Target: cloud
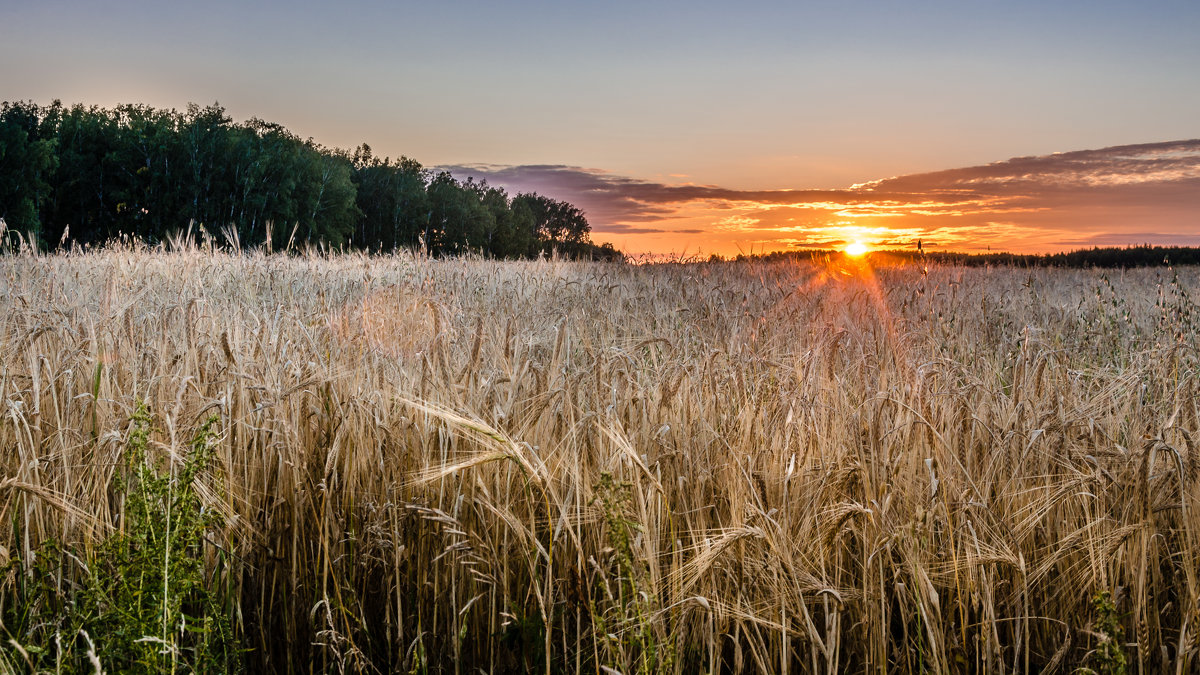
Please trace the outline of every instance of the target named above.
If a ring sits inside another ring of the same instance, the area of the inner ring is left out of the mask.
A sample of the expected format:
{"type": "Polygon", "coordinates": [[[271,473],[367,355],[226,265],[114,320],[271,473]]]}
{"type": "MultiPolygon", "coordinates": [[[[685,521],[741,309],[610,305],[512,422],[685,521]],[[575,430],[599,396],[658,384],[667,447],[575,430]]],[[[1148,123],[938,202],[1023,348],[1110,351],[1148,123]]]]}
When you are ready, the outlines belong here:
{"type": "Polygon", "coordinates": [[[1200,222],[1200,143],[1200,139],[1132,145],[1014,158],[985,165],[884,178],[836,190],[735,190],[714,185],[670,184],[617,175],[603,170],[562,165],[467,165],[444,167],[460,177],[473,176],[518,192],[534,191],[574,203],[585,211],[596,235],[629,236],[706,235],[715,242],[811,247],[865,238],[879,245],[903,245],[922,238],[927,244],[970,249],[990,246],[1015,250],[1058,250],[1069,247],[1142,243],[1199,243],[1200,222]]]}

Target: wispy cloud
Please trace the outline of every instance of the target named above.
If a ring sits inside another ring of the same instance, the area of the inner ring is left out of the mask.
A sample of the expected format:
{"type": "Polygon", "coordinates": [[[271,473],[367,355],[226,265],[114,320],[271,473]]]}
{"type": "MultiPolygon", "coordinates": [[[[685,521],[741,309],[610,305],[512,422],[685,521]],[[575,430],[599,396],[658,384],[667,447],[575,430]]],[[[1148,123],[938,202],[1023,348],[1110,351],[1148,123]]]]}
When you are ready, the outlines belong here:
{"type": "Polygon", "coordinates": [[[1049,250],[1140,242],[1200,244],[1200,140],[1183,140],[1015,158],[986,165],[880,179],[837,190],[735,190],[713,185],[671,184],[641,180],[596,169],[556,165],[495,166],[475,165],[445,167],[460,176],[471,176],[507,187],[512,192],[535,191],[574,203],[586,211],[598,239],[625,240],[630,247],[659,247],[668,242],[703,244],[714,250],[734,245],[771,248],[836,246],[852,239],[868,240],[878,245],[904,246],[922,238],[927,244],[969,249],[1049,250]]]}

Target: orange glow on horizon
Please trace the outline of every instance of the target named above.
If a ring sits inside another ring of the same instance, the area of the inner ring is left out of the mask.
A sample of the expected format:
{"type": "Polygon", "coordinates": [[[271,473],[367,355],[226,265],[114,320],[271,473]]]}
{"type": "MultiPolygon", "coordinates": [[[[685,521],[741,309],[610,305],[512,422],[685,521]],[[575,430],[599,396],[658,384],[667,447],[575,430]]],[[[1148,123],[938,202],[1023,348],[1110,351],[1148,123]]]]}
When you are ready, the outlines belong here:
{"type": "Polygon", "coordinates": [[[845,247],[844,252],[848,255],[854,257],[859,257],[865,254],[870,250],[868,246],[858,241],[854,241],[845,247]]]}

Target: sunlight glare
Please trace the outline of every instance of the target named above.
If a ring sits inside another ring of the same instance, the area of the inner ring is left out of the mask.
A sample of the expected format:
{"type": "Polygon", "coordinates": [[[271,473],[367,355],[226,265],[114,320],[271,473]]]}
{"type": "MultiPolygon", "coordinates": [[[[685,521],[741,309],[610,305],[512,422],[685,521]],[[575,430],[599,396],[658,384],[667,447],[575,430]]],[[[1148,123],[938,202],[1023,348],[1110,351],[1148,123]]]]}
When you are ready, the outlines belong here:
{"type": "Polygon", "coordinates": [[[855,241],[846,246],[845,251],[846,254],[853,257],[858,257],[863,255],[869,251],[869,248],[861,242],[855,241]]]}

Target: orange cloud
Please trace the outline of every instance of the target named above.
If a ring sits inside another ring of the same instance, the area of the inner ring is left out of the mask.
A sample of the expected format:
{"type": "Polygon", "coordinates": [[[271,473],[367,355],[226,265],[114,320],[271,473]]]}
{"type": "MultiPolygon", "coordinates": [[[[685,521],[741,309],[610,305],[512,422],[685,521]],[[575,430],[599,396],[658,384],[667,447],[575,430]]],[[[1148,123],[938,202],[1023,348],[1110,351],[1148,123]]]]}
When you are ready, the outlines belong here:
{"type": "Polygon", "coordinates": [[[724,253],[833,246],[857,239],[879,246],[905,247],[917,242],[959,250],[1055,251],[1090,246],[1146,243],[1200,245],[1200,140],[1185,140],[1015,158],[986,165],[880,179],[837,190],[735,190],[709,185],[670,185],[611,174],[602,170],[552,165],[447,167],[456,174],[485,179],[514,191],[536,191],[575,203],[587,212],[596,240],[613,242],[633,252],[677,252],[684,247],[724,253]]]}

